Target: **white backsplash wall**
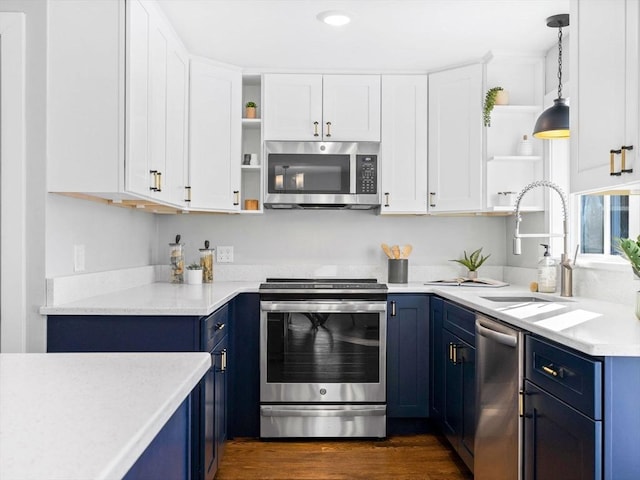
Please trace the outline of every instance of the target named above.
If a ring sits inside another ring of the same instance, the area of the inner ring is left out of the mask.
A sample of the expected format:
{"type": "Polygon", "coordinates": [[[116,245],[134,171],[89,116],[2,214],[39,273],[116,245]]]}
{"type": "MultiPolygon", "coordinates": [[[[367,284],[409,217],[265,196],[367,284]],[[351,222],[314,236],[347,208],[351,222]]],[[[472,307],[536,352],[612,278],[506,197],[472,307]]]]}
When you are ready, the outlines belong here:
{"type": "MultiPolygon", "coordinates": [[[[351,266],[371,266],[386,269],[386,257],[381,248],[381,243],[404,245],[410,243],[414,247],[409,260],[410,270],[418,266],[438,266],[457,267],[455,263],[447,261],[483,246],[483,253],[492,255],[486,265],[501,266],[506,263],[505,228],[505,217],[490,217],[380,216],[371,211],[353,211],[309,210],[275,211],[267,210],[263,215],[200,215],[198,214],[158,217],[158,256],[153,260],[158,264],[167,264],[169,260],[169,243],[174,241],[176,234],[180,234],[185,247],[186,262],[191,263],[199,258],[198,248],[202,248],[205,240],[209,240],[211,247],[234,246],[234,265],[282,265],[317,266],[328,265],[351,266]]],[[[465,268],[459,267],[461,274],[465,268]]]]}
{"type": "Polygon", "coordinates": [[[156,256],[154,250],[158,242],[156,237],[157,223],[157,216],[153,214],[54,194],[47,194],[46,245],[46,278],[74,274],[74,245],[85,245],[85,272],[96,272],[148,265],[152,264],[156,256]]]}

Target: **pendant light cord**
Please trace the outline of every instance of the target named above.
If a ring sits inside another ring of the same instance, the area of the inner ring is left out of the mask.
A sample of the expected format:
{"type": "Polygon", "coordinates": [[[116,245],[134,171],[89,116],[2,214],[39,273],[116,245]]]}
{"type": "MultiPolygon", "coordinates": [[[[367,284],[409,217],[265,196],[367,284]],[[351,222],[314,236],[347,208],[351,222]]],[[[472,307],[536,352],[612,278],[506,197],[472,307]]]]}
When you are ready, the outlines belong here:
{"type": "Polygon", "coordinates": [[[562,98],[562,28],[560,25],[558,36],[558,82],[558,98],[562,98]]]}

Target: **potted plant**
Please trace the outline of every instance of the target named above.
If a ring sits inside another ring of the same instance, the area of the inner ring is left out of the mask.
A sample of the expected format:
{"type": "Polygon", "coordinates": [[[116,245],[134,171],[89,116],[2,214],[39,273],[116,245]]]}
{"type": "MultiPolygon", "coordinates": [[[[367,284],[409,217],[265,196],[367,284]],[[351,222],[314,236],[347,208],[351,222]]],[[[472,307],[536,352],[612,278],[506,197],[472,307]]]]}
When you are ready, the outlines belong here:
{"type": "Polygon", "coordinates": [[[202,266],[197,263],[193,263],[188,265],[186,270],[187,276],[187,284],[202,284],[203,278],[203,273],[202,266]]]}
{"type": "Polygon", "coordinates": [[[257,106],[255,102],[250,101],[245,104],[245,117],[248,118],[256,118],[256,110],[257,106]]]}
{"type": "Polygon", "coordinates": [[[490,254],[485,256],[481,254],[482,250],[482,247],[472,252],[469,256],[465,250],[464,253],[464,258],[451,260],[452,261],[459,263],[464,266],[468,269],[468,278],[474,279],[477,278],[477,269],[492,255],[490,254]]]}
{"type": "MultiPolygon", "coordinates": [[[[640,278],[640,234],[636,240],[628,238],[622,238],[618,240],[618,249],[629,262],[636,277],[636,278],[640,278]]],[[[638,291],[636,295],[636,317],[640,320],[640,291],[638,291]]]]}
{"type": "Polygon", "coordinates": [[[489,127],[491,122],[491,113],[495,105],[503,105],[508,104],[508,93],[501,86],[497,86],[489,89],[486,93],[483,108],[483,120],[484,126],[489,127]]]}

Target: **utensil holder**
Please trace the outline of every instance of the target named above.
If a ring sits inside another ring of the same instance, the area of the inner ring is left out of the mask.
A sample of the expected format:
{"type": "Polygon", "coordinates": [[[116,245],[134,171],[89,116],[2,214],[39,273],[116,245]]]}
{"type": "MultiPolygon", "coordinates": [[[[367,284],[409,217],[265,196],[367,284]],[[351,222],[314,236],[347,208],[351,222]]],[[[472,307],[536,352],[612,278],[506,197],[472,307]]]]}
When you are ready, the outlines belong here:
{"type": "Polygon", "coordinates": [[[408,283],[408,259],[388,259],[388,283],[408,283]]]}

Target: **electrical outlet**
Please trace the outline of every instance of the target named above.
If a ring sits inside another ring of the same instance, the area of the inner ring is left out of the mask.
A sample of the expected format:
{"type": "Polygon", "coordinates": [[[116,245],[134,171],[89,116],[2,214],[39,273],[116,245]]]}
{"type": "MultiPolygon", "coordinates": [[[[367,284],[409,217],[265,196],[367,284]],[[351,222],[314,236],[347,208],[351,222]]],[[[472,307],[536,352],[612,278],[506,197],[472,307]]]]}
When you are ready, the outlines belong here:
{"type": "Polygon", "coordinates": [[[233,263],[234,259],[234,250],[233,246],[219,246],[216,248],[217,258],[216,256],[217,263],[233,263]]]}
{"type": "Polygon", "coordinates": [[[74,272],[81,272],[85,271],[85,245],[74,245],[73,249],[74,259],[74,272]]]}

